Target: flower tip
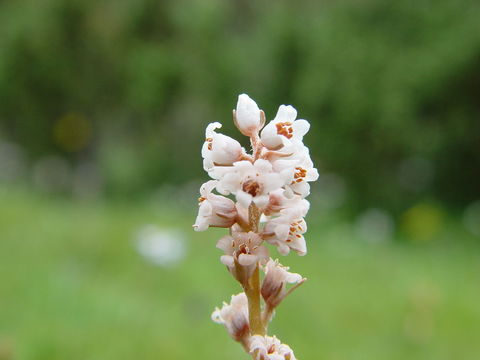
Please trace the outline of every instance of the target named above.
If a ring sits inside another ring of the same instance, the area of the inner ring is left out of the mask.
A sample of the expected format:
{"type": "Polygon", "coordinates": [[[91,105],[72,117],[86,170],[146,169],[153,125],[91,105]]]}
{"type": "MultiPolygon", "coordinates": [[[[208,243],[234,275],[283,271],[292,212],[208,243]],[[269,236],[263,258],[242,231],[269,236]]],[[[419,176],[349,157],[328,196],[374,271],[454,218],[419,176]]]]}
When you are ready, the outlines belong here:
{"type": "Polygon", "coordinates": [[[238,102],[243,102],[252,101],[254,102],[247,94],[243,93],[238,96],[238,102]]]}
{"type": "Polygon", "coordinates": [[[291,105],[290,105],[283,104],[279,106],[279,110],[286,111],[296,111],[296,109],[291,105]]]}
{"type": "Polygon", "coordinates": [[[291,105],[280,105],[275,118],[279,121],[287,121],[291,122],[295,121],[297,114],[297,110],[291,105]]]}
{"type": "Polygon", "coordinates": [[[236,115],[238,116],[242,116],[245,111],[246,111],[257,114],[260,110],[258,106],[255,101],[246,94],[240,94],[238,97],[237,105],[236,110],[236,115]]]}
{"type": "Polygon", "coordinates": [[[216,129],[218,129],[222,127],[222,124],[219,122],[212,122],[207,125],[207,130],[208,128],[211,132],[212,131],[216,129]]]}
{"type": "Polygon", "coordinates": [[[258,106],[256,102],[251,97],[246,94],[241,94],[239,95],[238,96],[237,107],[237,111],[241,106],[247,107],[258,110],[258,106]]]}
{"type": "Polygon", "coordinates": [[[252,136],[260,130],[262,122],[262,118],[260,110],[258,106],[254,100],[250,98],[247,94],[239,94],[238,99],[237,106],[234,112],[234,122],[237,127],[241,133],[247,136],[252,136]]]}

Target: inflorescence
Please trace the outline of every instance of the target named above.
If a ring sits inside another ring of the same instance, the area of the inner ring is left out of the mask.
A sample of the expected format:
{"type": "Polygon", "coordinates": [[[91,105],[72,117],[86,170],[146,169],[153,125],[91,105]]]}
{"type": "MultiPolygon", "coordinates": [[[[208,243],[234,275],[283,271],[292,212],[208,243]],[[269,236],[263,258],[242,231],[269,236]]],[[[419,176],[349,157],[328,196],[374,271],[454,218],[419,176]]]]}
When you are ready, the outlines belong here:
{"type": "Polygon", "coordinates": [[[302,142],[311,125],[306,120],[296,119],[298,113],[292,106],[281,105],[274,119],[265,126],[265,114],[247,94],[241,94],[233,114],[234,123],[242,134],[250,138],[252,152],[248,153],[234,138],[215,132],[222,125],[217,122],[207,125],[206,138],[202,151],[204,169],[213,180],[208,181],[200,187],[199,212],[193,229],[203,231],[211,227],[229,228],[229,234],[218,241],[217,247],[224,252],[220,259],[232,275],[241,285],[244,291],[231,297],[230,303],[224,303],[221,309],[217,308],[212,315],[213,321],[224,325],[231,337],[242,345],[254,360],[296,360],[291,348],[276,338],[267,335],[268,325],[281,301],[306,280],[301,275],[290,272],[276,260],[271,259],[266,244],[274,245],[281,255],[286,255],[292,250],[302,257],[307,251],[304,235],[307,229],[304,218],[309,209],[309,203],[305,198],[310,192],[309,182],[317,180],[319,175],[311,160],[308,149],[302,142]],[[266,274],[260,282],[260,270],[266,274]]]}

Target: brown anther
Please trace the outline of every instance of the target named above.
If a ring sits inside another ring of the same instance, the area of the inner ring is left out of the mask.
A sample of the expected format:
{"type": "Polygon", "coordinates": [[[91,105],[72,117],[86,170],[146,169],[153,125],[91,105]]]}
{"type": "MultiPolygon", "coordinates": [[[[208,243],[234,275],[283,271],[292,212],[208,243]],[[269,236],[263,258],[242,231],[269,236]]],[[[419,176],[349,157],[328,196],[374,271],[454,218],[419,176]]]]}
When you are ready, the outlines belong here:
{"type": "Polygon", "coordinates": [[[303,181],[304,181],[305,178],[307,174],[307,171],[304,169],[300,167],[296,167],[295,170],[296,170],[294,174],[294,179],[291,184],[299,183],[303,181]]]}
{"type": "Polygon", "coordinates": [[[295,180],[296,179],[303,178],[306,176],[307,172],[306,170],[300,167],[296,167],[295,169],[296,171],[294,175],[295,180]]]}
{"type": "Polygon", "coordinates": [[[248,180],[244,182],[242,187],[243,191],[253,196],[253,197],[257,196],[260,192],[260,185],[254,180],[248,180]]]}
{"type": "Polygon", "coordinates": [[[282,135],[289,139],[293,137],[293,132],[292,123],[290,122],[280,122],[276,124],[277,134],[282,135]]]}
{"type": "Polygon", "coordinates": [[[206,200],[206,198],[204,197],[199,197],[198,200],[199,204],[200,203],[206,200]]]}
{"type": "Polygon", "coordinates": [[[239,248],[237,252],[235,253],[240,254],[247,254],[249,253],[248,249],[245,244],[242,244],[239,248]]]}
{"type": "Polygon", "coordinates": [[[275,345],[273,344],[268,348],[267,353],[269,354],[273,354],[275,351],[275,345]]]}
{"type": "Polygon", "coordinates": [[[206,138],[205,142],[206,140],[207,144],[208,142],[207,149],[211,151],[213,147],[212,142],[213,144],[213,138],[206,138]]]}

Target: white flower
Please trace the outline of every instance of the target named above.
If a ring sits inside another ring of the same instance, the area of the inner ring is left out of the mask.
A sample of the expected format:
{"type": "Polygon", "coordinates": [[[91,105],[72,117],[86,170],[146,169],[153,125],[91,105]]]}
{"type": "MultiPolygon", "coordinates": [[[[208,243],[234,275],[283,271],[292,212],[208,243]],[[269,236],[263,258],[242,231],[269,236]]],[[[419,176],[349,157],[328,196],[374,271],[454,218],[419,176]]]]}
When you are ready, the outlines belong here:
{"type": "Polygon", "coordinates": [[[215,180],[211,180],[201,185],[200,192],[201,196],[199,199],[199,211],[194,225],[193,226],[195,231],[203,231],[207,230],[209,226],[216,227],[222,227],[227,228],[232,226],[236,222],[237,212],[235,204],[233,201],[223,196],[213,194],[212,191],[219,182],[215,180]]]}
{"type": "Polygon", "coordinates": [[[274,191],[270,192],[269,197],[269,201],[267,205],[264,210],[264,214],[268,216],[276,214],[283,210],[288,209],[297,209],[301,213],[302,217],[306,215],[309,209],[310,204],[307,200],[298,195],[287,196],[285,195],[290,195],[287,191],[282,188],[274,191]]]}
{"type": "Polygon", "coordinates": [[[223,324],[232,338],[237,341],[242,341],[245,337],[249,336],[249,326],[248,303],[245,293],[241,293],[233,296],[232,295],[230,304],[224,303],[221,309],[216,308],[211,317],[213,321],[219,324],[223,324]]]}
{"type": "Polygon", "coordinates": [[[215,175],[220,179],[216,189],[222,194],[227,195],[231,193],[236,195],[236,199],[243,207],[248,208],[253,201],[260,209],[268,203],[270,192],[278,189],[291,182],[291,177],[287,171],[279,173],[273,172],[272,165],[269,161],[263,159],[257,159],[254,164],[245,160],[234,163],[233,167],[216,169],[215,175]]]}
{"type": "Polygon", "coordinates": [[[236,110],[234,110],[234,120],[235,124],[242,134],[251,137],[257,134],[259,130],[263,127],[264,123],[264,118],[263,114],[255,102],[249,96],[245,94],[239,95],[236,110]]]}
{"type": "Polygon", "coordinates": [[[271,337],[269,336],[253,335],[250,340],[250,353],[253,355],[255,360],[296,360],[292,349],[287,345],[281,343],[275,336],[271,337]]]}
{"type": "Polygon", "coordinates": [[[202,147],[202,156],[204,159],[204,170],[209,171],[216,165],[231,165],[242,158],[243,150],[239,142],[232,138],[217,132],[216,134],[215,129],[223,127],[220,123],[216,122],[208,124],[206,131],[206,139],[202,147]]]}
{"type": "Polygon", "coordinates": [[[286,288],[287,284],[296,284],[297,286],[304,282],[305,280],[300,274],[288,272],[289,268],[283,266],[277,261],[270,259],[264,268],[265,276],[262,284],[261,293],[265,301],[270,307],[275,308],[288,294],[286,288]]]}
{"type": "Polygon", "coordinates": [[[265,246],[261,245],[263,241],[259,235],[253,232],[232,232],[232,236],[227,235],[220,239],[217,244],[217,248],[222,250],[226,253],[221,256],[221,262],[228,267],[229,270],[238,281],[243,284],[250,278],[258,263],[265,263],[269,256],[267,248],[265,246]]]}
{"type": "Polygon", "coordinates": [[[274,162],[274,169],[277,171],[281,171],[288,174],[289,173],[292,178],[291,182],[286,187],[286,196],[291,197],[295,194],[305,197],[310,194],[310,186],[308,182],[316,181],[319,177],[318,169],[314,168],[313,163],[309,157],[305,157],[303,161],[280,159],[274,162]]]}
{"type": "Polygon", "coordinates": [[[279,216],[267,221],[264,228],[262,237],[269,243],[276,246],[281,255],[287,255],[291,249],[297,252],[301,256],[305,255],[307,251],[305,240],[303,235],[307,230],[307,226],[302,216],[302,209],[296,208],[283,210],[279,216]]]}
{"type": "Polygon", "coordinates": [[[300,142],[303,140],[303,136],[308,132],[310,125],[307,120],[296,120],[297,112],[292,106],[281,105],[279,108],[275,118],[265,126],[261,133],[261,141],[265,147],[271,150],[276,150],[280,149],[286,145],[289,145],[295,142],[300,142]]]}

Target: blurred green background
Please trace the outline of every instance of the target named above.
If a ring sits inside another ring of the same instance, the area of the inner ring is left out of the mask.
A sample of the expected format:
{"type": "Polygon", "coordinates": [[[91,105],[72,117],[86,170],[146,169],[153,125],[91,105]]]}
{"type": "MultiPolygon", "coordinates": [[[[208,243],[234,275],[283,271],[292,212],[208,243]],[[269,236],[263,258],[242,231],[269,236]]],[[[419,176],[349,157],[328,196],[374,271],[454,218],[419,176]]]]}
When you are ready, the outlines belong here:
{"type": "Polygon", "coordinates": [[[335,1],[155,0],[21,0],[0,2],[0,360],[27,359],[246,359],[239,346],[230,340],[223,329],[209,320],[211,311],[239,289],[221,265],[214,244],[224,231],[192,232],[198,188],[205,179],[200,154],[207,122],[220,121],[226,134],[240,138],[230,119],[238,94],[245,92],[255,99],[271,120],[280,104],[293,104],[312,127],[305,139],[322,177],[312,188],[307,257],[290,256],[280,260],[310,280],[281,307],[271,330],[292,347],[300,359],[350,360],[391,359],[478,359],[480,352],[480,2],[472,0],[409,1],[351,0],[335,1]]]}

